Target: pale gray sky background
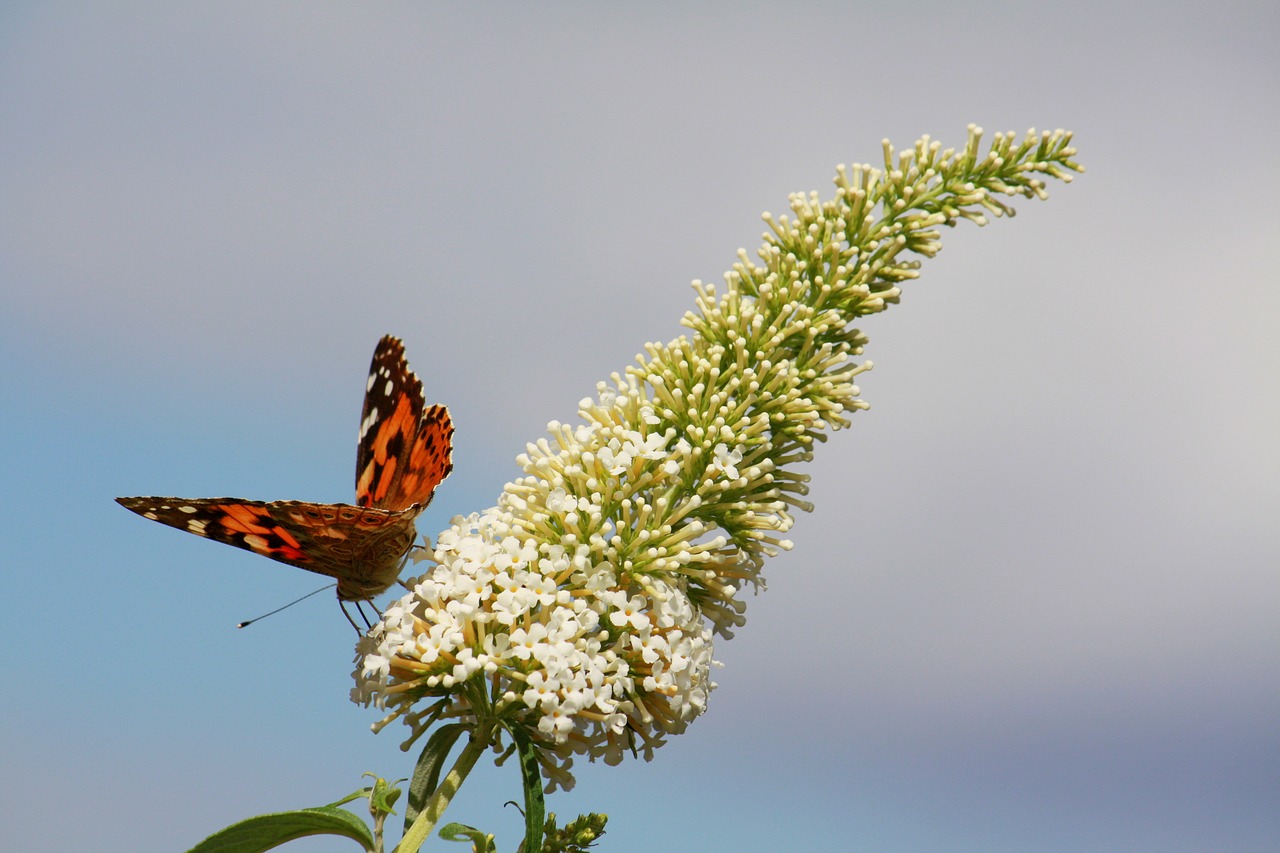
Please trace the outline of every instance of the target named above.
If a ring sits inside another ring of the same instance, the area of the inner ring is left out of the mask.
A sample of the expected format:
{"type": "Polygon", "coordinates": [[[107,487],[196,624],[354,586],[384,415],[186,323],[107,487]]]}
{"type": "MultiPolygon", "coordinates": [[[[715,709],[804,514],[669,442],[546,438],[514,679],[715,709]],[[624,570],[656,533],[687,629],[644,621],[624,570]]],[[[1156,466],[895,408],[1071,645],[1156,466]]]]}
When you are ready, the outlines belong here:
{"type": "MultiPolygon", "coordinates": [[[[958,146],[970,121],[993,131],[1071,127],[1088,173],[987,228],[957,227],[896,308],[863,323],[877,367],[859,383],[873,408],[818,450],[812,499],[736,640],[717,645],[719,685],[707,714],[648,763],[581,768],[579,790],[548,802],[563,817],[591,809],[612,815],[602,851],[1268,851],[1280,835],[1280,415],[1278,137],[1280,10],[1266,2],[572,4],[8,3],[0,11],[0,372],[4,642],[0,676],[0,846],[8,850],[173,851],[249,814],[326,803],[361,785],[360,773],[410,774],[397,729],[371,736],[372,713],[347,703],[353,637],[332,603],[320,597],[241,633],[231,626],[313,588],[313,576],[136,519],[110,500],[131,493],[350,501],[356,425],[368,356],[380,334],[399,334],[432,399],[449,404],[458,427],[455,470],[419,529],[489,505],[515,472],[514,456],[649,341],[674,337],[694,279],[716,280],[794,190],[829,190],[836,163],[878,160],[883,136],[904,147],[924,132],[958,146]]],[[[478,770],[449,816],[497,832],[504,851],[518,841],[516,769],[478,770]]],[[[314,840],[290,851],[351,850],[314,840]]]]}

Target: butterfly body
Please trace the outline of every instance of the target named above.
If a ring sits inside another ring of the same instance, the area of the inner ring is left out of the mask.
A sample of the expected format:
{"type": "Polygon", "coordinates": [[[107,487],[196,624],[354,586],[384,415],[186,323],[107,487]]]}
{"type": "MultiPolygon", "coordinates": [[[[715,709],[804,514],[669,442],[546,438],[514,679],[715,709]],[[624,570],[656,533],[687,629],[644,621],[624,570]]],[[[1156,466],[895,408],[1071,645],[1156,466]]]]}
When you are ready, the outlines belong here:
{"type": "Polygon", "coordinates": [[[297,501],[256,501],[234,498],[126,497],[116,501],[141,516],[210,539],[243,548],[284,563],[335,578],[339,601],[367,600],[387,589],[397,578],[405,556],[416,537],[414,521],[430,501],[437,486],[450,473],[453,426],[445,406],[426,406],[420,380],[407,366],[400,340],[387,335],[378,343],[371,366],[358,438],[356,504],[325,504],[297,501]]]}

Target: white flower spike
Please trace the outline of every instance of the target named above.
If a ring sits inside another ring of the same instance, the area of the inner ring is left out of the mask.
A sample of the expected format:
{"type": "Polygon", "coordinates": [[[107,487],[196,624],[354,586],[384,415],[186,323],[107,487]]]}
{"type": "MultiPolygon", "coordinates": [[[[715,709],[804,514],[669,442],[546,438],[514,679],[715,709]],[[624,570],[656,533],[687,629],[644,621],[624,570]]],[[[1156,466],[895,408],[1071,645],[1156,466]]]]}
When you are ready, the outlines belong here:
{"type": "Polygon", "coordinates": [[[925,138],[896,157],[886,142],[884,169],[838,167],[834,200],[793,194],[790,217],[763,216],[770,229],[754,263],[741,251],[722,292],[696,281],[696,310],[683,318],[691,333],[666,344],[648,344],[636,364],[581,402],[577,427],[556,423],[517,460],[525,475],[506,486],[495,508],[454,521],[425,556],[435,562],[359,644],[353,700],[389,710],[375,730],[400,717],[411,727],[410,743],[436,721],[461,721],[486,732],[517,727],[541,745],[539,756],[550,788],[571,786],[574,754],[615,763],[637,746],[645,756],[707,709],[714,633],[729,635],[746,621],[742,589],[761,586],[763,559],[789,549],[794,510],[807,510],[807,475],[796,470],[828,432],[849,426],[851,413],[867,407],[854,380],[872,364],[855,362],[867,340],[851,323],[899,301],[901,283],[917,277],[920,260],[939,251],[939,225],[1013,213],[995,194],[1044,197],[1043,173],[1066,181],[1078,169],[1068,133],[996,134],[989,155],[978,155],[982,130],[971,126],[968,145],[959,154],[925,138]]]}

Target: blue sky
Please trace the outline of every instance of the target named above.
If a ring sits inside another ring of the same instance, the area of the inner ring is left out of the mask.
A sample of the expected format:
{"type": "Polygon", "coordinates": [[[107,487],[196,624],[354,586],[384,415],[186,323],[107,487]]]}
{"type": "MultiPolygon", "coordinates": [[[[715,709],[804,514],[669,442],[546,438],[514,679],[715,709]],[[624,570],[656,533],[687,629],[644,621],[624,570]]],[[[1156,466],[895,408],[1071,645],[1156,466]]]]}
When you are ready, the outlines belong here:
{"type": "MultiPolygon", "coordinates": [[[[862,324],[876,368],[859,382],[872,407],[818,451],[812,500],[737,638],[716,647],[722,668],[709,712],[647,764],[581,768],[578,789],[548,807],[612,815],[603,850],[1263,851],[1280,834],[1280,444],[1277,158],[1280,13],[1269,3],[737,4],[605,8],[589,4],[14,4],[0,11],[0,399],[3,412],[4,653],[0,661],[0,835],[7,850],[172,851],[248,814],[330,802],[358,786],[365,771],[403,777],[413,766],[394,729],[371,736],[372,714],[349,703],[352,631],[324,595],[242,632],[233,625],[314,588],[311,575],[136,519],[110,499],[132,494],[350,500],[363,373],[380,334],[399,334],[431,400],[448,404],[457,425],[455,467],[419,530],[492,504],[524,446],[650,341],[674,338],[695,278],[716,281],[793,190],[828,191],[836,163],[879,160],[882,137],[904,147],[925,132],[958,146],[970,121],[992,131],[1071,127],[1089,172],[989,228],[957,227],[895,308],[862,324]]],[[[518,780],[512,767],[479,769],[449,814],[516,844],[518,780]]],[[[351,849],[309,841],[293,851],[351,849]]]]}

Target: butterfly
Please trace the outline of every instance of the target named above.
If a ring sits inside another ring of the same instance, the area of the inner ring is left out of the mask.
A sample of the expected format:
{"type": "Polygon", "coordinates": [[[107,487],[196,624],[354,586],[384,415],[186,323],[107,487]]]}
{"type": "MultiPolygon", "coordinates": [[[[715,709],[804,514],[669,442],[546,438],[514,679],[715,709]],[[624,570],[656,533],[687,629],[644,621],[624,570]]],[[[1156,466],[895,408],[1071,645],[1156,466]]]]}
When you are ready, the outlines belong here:
{"type": "Polygon", "coordinates": [[[443,405],[426,406],[421,379],[407,367],[402,341],[388,334],[377,343],[370,369],[358,435],[355,505],[284,501],[256,501],[234,498],[117,497],[122,506],[146,518],[335,579],[339,602],[368,600],[389,588],[398,578],[404,559],[416,536],[415,519],[431,501],[435,490],[452,470],[451,449],[454,429],[448,410],[443,405]]]}

